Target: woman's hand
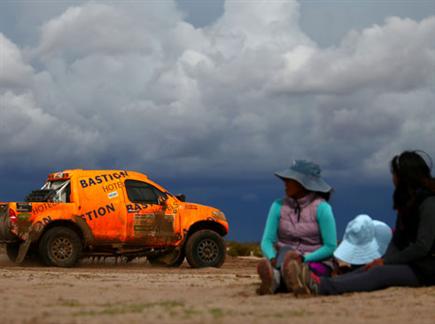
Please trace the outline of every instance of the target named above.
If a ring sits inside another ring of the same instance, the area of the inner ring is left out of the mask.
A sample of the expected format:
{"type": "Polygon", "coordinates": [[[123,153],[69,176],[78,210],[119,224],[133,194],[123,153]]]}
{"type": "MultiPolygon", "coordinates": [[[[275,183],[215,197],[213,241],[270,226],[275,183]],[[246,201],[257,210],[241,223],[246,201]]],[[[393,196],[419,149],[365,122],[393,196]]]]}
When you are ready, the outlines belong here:
{"type": "Polygon", "coordinates": [[[272,258],[270,261],[270,262],[272,266],[272,267],[276,268],[277,259],[276,258],[272,258]]]}
{"type": "Polygon", "coordinates": [[[364,270],[367,271],[372,268],[378,266],[383,266],[384,264],[384,260],[381,258],[377,259],[376,259],[369,263],[365,266],[364,265],[364,270]]]}

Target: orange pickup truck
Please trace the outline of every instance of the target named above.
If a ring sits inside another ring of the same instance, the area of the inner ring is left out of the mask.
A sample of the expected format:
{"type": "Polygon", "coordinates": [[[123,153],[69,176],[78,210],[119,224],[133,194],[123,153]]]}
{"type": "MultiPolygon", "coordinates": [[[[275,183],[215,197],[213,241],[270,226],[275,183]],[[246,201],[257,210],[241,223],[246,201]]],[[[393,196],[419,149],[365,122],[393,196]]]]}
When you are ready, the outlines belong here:
{"type": "Polygon", "coordinates": [[[212,207],[186,202],[183,196],[175,196],[143,174],[137,172],[121,170],[83,170],[75,169],[50,174],[42,188],[31,192],[23,202],[14,202],[0,203],[0,243],[6,244],[7,254],[12,261],[19,263],[31,255],[36,256],[47,265],[65,267],[74,266],[82,256],[123,256],[130,260],[136,257],[145,256],[152,264],[157,263],[169,266],[179,266],[186,258],[191,267],[220,267],[225,259],[225,246],[223,238],[228,232],[229,226],[224,214],[219,210],[212,207]]]}

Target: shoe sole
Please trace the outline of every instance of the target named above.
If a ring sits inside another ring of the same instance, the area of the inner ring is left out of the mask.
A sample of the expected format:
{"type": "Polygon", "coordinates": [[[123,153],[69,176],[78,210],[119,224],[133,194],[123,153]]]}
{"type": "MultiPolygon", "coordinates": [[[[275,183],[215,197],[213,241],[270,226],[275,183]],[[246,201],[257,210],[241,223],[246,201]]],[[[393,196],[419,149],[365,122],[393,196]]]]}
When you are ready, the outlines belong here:
{"type": "Polygon", "coordinates": [[[264,295],[273,294],[272,286],[273,284],[273,270],[270,265],[269,265],[265,262],[263,262],[257,265],[257,272],[259,275],[261,280],[261,284],[259,290],[258,288],[257,292],[259,295],[264,295]]]}
{"type": "Polygon", "coordinates": [[[293,292],[297,296],[307,296],[311,294],[310,289],[303,283],[307,282],[307,276],[310,276],[309,271],[306,265],[302,264],[295,260],[291,260],[288,264],[288,273],[285,275],[293,292]]]}
{"type": "Polygon", "coordinates": [[[294,261],[295,262],[300,263],[298,259],[297,259],[292,255],[288,253],[288,254],[285,255],[282,267],[283,279],[288,292],[292,292],[295,285],[291,276],[292,271],[289,267],[290,262],[294,261]]]}

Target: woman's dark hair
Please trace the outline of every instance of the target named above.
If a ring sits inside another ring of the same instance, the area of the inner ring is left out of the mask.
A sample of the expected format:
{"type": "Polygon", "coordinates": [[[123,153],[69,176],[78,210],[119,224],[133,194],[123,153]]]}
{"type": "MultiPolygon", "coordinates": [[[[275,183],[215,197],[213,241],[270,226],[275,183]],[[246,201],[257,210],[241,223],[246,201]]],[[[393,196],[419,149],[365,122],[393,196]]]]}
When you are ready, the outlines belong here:
{"type": "Polygon", "coordinates": [[[419,207],[424,200],[430,196],[435,195],[435,181],[431,176],[432,161],[430,157],[427,153],[420,151],[405,151],[391,160],[391,171],[395,177],[396,185],[393,195],[393,207],[397,212],[395,231],[393,236],[393,240],[398,248],[402,249],[409,245],[409,242],[415,242],[419,224],[419,207]]]}
{"type": "Polygon", "coordinates": [[[318,196],[326,201],[329,201],[331,197],[332,192],[333,190],[328,191],[330,192],[315,192],[317,196],[318,196]]]}
{"type": "Polygon", "coordinates": [[[393,197],[393,207],[399,211],[402,209],[407,209],[416,203],[416,196],[419,191],[426,191],[435,192],[435,181],[431,176],[432,161],[429,155],[422,151],[405,151],[399,155],[394,156],[390,164],[392,173],[396,176],[397,180],[396,186],[393,197]],[[423,157],[423,154],[428,159],[427,163],[423,157]]]}

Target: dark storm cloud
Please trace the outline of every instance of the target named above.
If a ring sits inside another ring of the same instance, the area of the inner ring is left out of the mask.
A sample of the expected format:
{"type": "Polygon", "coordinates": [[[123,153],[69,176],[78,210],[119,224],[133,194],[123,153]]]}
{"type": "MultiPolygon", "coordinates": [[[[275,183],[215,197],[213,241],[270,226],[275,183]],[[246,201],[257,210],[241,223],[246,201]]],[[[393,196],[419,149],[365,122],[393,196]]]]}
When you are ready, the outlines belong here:
{"type": "Polygon", "coordinates": [[[293,1],[226,2],[223,15],[210,25],[198,29],[186,22],[174,2],[88,2],[69,7],[39,24],[40,33],[34,46],[26,47],[0,34],[1,61],[0,80],[1,166],[13,164],[25,170],[31,161],[33,167],[121,167],[173,174],[192,174],[222,177],[279,169],[293,157],[306,157],[321,161],[330,175],[348,176],[357,170],[367,178],[385,174],[385,165],[391,155],[403,149],[418,147],[434,153],[432,139],[435,132],[435,121],[432,117],[435,100],[435,16],[418,21],[391,17],[382,24],[348,33],[338,47],[320,48],[299,27],[299,4],[293,1]]]}

